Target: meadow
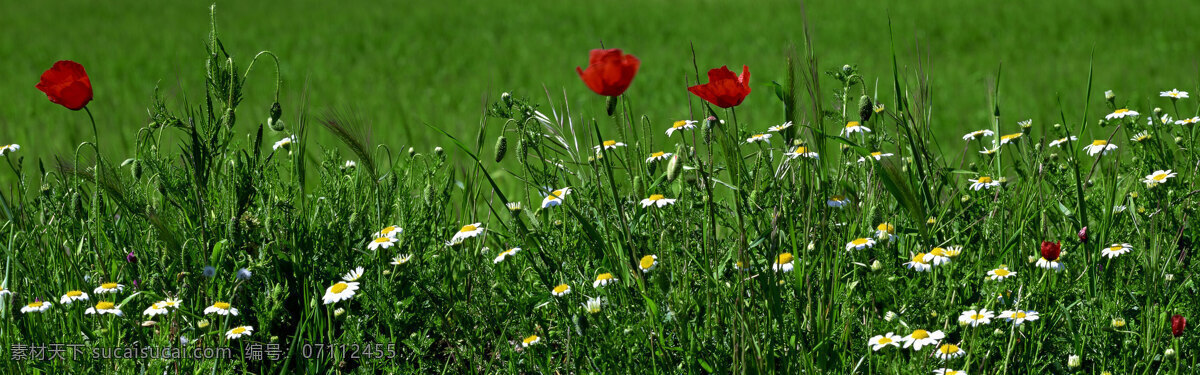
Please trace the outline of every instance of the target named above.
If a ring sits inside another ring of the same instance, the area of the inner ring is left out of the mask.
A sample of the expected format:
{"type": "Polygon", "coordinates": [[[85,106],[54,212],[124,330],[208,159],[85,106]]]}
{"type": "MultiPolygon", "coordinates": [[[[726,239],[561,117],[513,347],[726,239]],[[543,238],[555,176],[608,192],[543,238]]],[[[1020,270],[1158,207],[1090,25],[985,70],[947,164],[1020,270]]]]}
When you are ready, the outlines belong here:
{"type": "Polygon", "coordinates": [[[652,1],[611,5],[433,6],[380,2],[403,19],[371,7],[312,2],[285,9],[249,2],[162,7],[118,2],[108,7],[34,4],[4,16],[18,31],[3,38],[6,103],[0,106],[0,156],[4,161],[0,232],[5,259],[0,292],[0,343],[3,373],[658,373],[1014,373],[1185,374],[1200,371],[1199,341],[1188,321],[1198,309],[1194,244],[1200,151],[1195,146],[1200,118],[1195,62],[1187,55],[1186,28],[1162,35],[1161,24],[1185,24],[1189,12],[1138,12],[1175,6],[1030,2],[988,5],[813,3],[803,16],[794,2],[696,2],[696,19],[678,23],[674,4],[652,1]],[[92,33],[45,27],[47,14],[92,33]]]}

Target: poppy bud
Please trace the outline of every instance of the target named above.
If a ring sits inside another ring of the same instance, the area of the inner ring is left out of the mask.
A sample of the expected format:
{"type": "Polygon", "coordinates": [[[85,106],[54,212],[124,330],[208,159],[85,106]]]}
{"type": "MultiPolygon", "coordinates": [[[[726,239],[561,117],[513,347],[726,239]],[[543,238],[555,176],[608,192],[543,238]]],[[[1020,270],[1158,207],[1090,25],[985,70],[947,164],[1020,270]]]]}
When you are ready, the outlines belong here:
{"type": "Polygon", "coordinates": [[[682,168],[682,164],[679,160],[678,155],[672,155],[667,167],[667,171],[666,174],[668,183],[675,181],[677,179],[682,168]]]}
{"type": "Polygon", "coordinates": [[[862,95],[859,100],[859,108],[860,122],[865,123],[869,120],[873,113],[873,104],[871,98],[866,95],[862,95]]]}
{"type": "Polygon", "coordinates": [[[268,127],[272,130],[277,132],[281,132],[285,130],[285,123],[281,120],[274,120],[268,117],[267,123],[268,127]]]}
{"type": "Polygon", "coordinates": [[[232,108],[227,108],[223,121],[226,127],[233,127],[236,120],[235,110],[232,108]]]}
{"type": "Polygon", "coordinates": [[[1051,261],[1056,261],[1059,259],[1061,252],[1061,246],[1059,242],[1055,242],[1043,241],[1040,247],[1040,251],[1042,258],[1051,261]]]}
{"type": "Polygon", "coordinates": [[[75,212],[75,216],[81,219],[83,218],[84,211],[84,207],[81,194],[77,190],[71,197],[72,202],[72,206],[75,212]]]}
{"type": "Polygon", "coordinates": [[[1176,314],[1171,317],[1171,332],[1174,337],[1178,337],[1182,336],[1186,328],[1186,319],[1182,315],[1176,314]]]}
{"type": "Polygon", "coordinates": [[[135,160],[132,162],[131,171],[132,175],[135,180],[140,179],[143,174],[143,163],[139,160],[135,160]]]}
{"type": "Polygon", "coordinates": [[[499,136],[496,143],[495,148],[495,161],[500,162],[504,159],[507,149],[507,139],[503,136],[499,136]]]}
{"type": "Polygon", "coordinates": [[[269,121],[278,121],[281,117],[281,108],[280,103],[277,101],[271,105],[269,112],[269,121]]]}
{"type": "Polygon", "coordinates": [[[436,197],[435,194],[435,190],[431,183],[427,183],[424,190],[424,200],[427,205],[432,205],[436,197]]]}
{"type": "Polygon", "coordinates": [[[126,256],[126,259],[128,263],[137,263],[137,259],[136,255],[132,252],[128,252],[126,256]]]}
{"type": "Polygon", "coordinates": [[[645,196],[644,188],[642,179],[640,176],[634,178],[633,183],[633,189],[638,196],[645,196]]]}
{"type": "Polygon", "coordinates": [[[617,101],[617,97],[613,96],[608,96],[606,103],[606,110],[608,115],[611,116],[614,114],[618,103],[617,101]]]}
{"type": "Polygon", "coordinates": [[[1078,231],[1077,235],[1081,243],[1086,243],[1088,238],[1087,231],[1088,228],[1085,226],[1078,231]]]}

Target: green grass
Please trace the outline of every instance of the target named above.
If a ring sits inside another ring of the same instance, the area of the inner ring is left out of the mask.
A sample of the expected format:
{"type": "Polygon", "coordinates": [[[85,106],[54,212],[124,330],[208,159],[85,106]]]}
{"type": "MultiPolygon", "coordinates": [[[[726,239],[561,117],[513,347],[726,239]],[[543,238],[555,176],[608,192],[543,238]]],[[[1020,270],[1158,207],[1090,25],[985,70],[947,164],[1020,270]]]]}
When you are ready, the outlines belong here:
{"type": "MultiPolygon", "coordinates": [[[[183,84],[163,85],[165,98],[153,98],[149,59],[111,67],[80,54],[47,52],[46,63],[29,63],[28,104],[8,106],[72,128],[57,140],[43,127],[4,127],[23,148],[4,157],[0,244],[5,259],[0,300],[0,336],[4,373],[782,373],[928,373],[943,367],[978,373],[1092,373],[1187,374],[1200,370],[1195,325],[1174,338],[1170,316],[1200,312],[1192,253],[1199,233],[1194,225],[1200,180],[1196,125],[1149,126],[1144,120],[1160,105],[1175,117],[1197,116],[1196,97],[1172,104],[1157,92],[1189,82],[1186,64],[1131,53],[1123,61],[1147,58],[1146,66],[1112,68],[1113,54],[1098,48],[1094,68],[1081,56],[1056,65],[1015,56],[1063,53],[1050,43],[988,49],[1014,55],[1003,67],[953,40],[993,40],[1004,18],[1064,13],[995,5],[997,16],[951,34],[915,15],[973,14],[971,10],[908,6],[892,13],[899,35],[928,32],[935,45],[932,69],[891,78],[891,70],[917,66],[904,36],[888,42],[883,11],[813,6],[809,14],[817,45],[796,45],[798,56],[811,47],[821,60],[786,63],[783,42],[805,40],[801,20],[766,7],[734,7],[704,14],[775,20],[737,31],[712,22],[670,27],[675,7],[654,3],[627,22],[576,21],[615,10],[504,8],[418,8],[397,19],[375,9],[312,4],[313,23],[256,9],[218,9],[221,39],[242,71],[259,46],[277,40],[284,67],[287,130],[277,133],[248,120],[265,117],[274,92],[271,68],[258,64],[243,89],[204,89],[207,7],[178,8],[181,46],[171,65],[183,84]],[[684,77],[696,75],[687,41],[695,39],[701,68],[743,62],[752,66],[756,92],[734,111],[713,111],[725,124],[708,123],[669,139],[660,135],[673,119],[704,117],[705,105],[682,90],[684,77]],[[603,39],[641,56],[645,66],[613,118],[603,114],[603,99],[587,92],[572,71],[589,49],[548,45],[575,37],[582,47],[622,30],[635,37],[603,39]],[[85,115],[50,104],[31,87],[45,64],[69,56],[91,71],[104,161],[95,169],[85,146],[76,163],[73,145],[93,139],[85,115]],[[853,62],[887,108],[864,123],[875,132],[836,136],[849,120],[861,86],[823,73],[853,62]],[[945,361],[930,356],[938,347],[869,349],[868,338],[890,332],[907,335],[918,329],[940,331],[965,354],[945,361]],[[97,359],[90,348],[230,348],[232,359],[97,359]],[[746,137],[785,120],[783,106],[762,83],[787,81],[789,71],[802,78],[784,96],[799,104],[795,126],[763,143],[745,143],[746,137]],[[11,361],[19,344],[84,344],[87,354],[64,361],[11,361]],[[980,309],[1037,311],[1041,318],[1019,326],[999,317],[977,328],[958,323],[960,313],[980,309]],[[346,25],[377,25],[362,33],[387,43],[327,43],[352,50],[329,54],[302,45],[329,35],[351,35],[346,25]],[[992,138],[967,143],[961,135],[976,128],[1023,134],[990,156],[973,152],[992,138]],[[527,43],[473,31],[477,27],[500,27],[504,14],[549,26],[506,31],[527,43]],[[352,298],[327,305],[322,298],[356,267],[365,269],[352,298]],[[917,254],[962,246],[962,252],[925,273],[912,269],[917,254]],[[1059,273],[1035,266],[1045,240],[1063,243],[1059,273]],[[394,224],[404,229],[391,248],[371,249],[377,230],[394,224]],[[446,40],[385,38],[387,26],[448,36],[446,40]],[[278,345],[277,361],[242,358],[251,345],[278,345]],[[1082,151],[1083,145],[1111,137],[1118,151],[1099,157],[1082,151]],[[146,317],[142,310],[173,296],[183,303],[163,316],[146,317]],[[225,98],[241,95],[237,124],[224,126],[225,98]],[[1098,119],[1126,105],[1143,116],[1097,124],[1098,119]],[[123,316],[85,314],[98,301],[115,302],[123,316]],[[106,98],[105,76],[119,77],[130,89],[106,98]],[[1112,243],[1130,243],[1131,252],[1109,260],[1100,253],[1112,243]],[[658,149],[677,152],[674,162],[645,163],[645,156],[658,149]],[[1153,187],[1141,181],[1160,168],[1179,174],[1153,187]],[[251,22],[297,29],[280,33],[238,29],[251,22]],[[785,157],[798,143],[814,149],[818,159],[785,157]],[[606,138],[629,144],[597,155],[591,147],[606,138]],[[548,192],[570,187],[558,206],[541,207],[548,192]],[[987,280],[987,272],[1005,265],[1017,274],[1002,281],[987,280]],[[220,301],[240,310],[235,317],[204,312],[220,301]],[[92,294],[88,302],[58,303],[72,289],[92,294]],[[823,34],[853,40],[851,29],[870,36],[860,43],[823,41],[823,34]],[[354,15],[338,26],[317,23],[325,14],[354,15]],[[532,113],[562,113],[570,106],[569,118],[540,122],[532,113]],[[1074,133],[1080,140],[1056,149],[1045,142],[1074,133]],[[970,186],[984,175],[1004,181],[986,190],[970,186]],[[657,194],[676,201],[649,209],[642,201],[657,194]],[[483,223],[478,236],[452,240],[472,223],[483,223]],[[21,312],[37,300],[54,304],[45,313],[21,312]],[[94,292],[107,281],[125,284],[118,294],[94,292]],[[620,280],[599,289],[591,284],[603,272],[620,280]],[[298,142],[275,150],[270,144],[293,132],[298,142]],[[503,162],[493,152],[498,136],[509,143],[503,162]],[[225,338],[238,325],[254,328],[249,337],[225,338]],[[327,351],[328,343],[344,345],[361,358],[327,351]],[[300,112],[305,76],[310,84],[308,112],[300,112]],[[875,245],[849,251],[848,244],[877,237],[875,245]],[[896,155],[858,162],[876,149],[896,155]],[[461,42],[470,54],[435,48],[461,42]],[[523,250],[499,262],[496,255],[515,246],[523,250]],[[438,66],[424,75],[405,63],[438,66]],[[584,308],[592,297],[604,299],[598,311],[584,308]],[[497,99],[504,90],[517,93],[512,104],[497,99]],[[835,195],[850,200],[844,207],[827,203],[835,195]],[[1108,87],[1120,95],[1111,104],[1103,98],[1108,87]],[[1158,74],[1154,62],[1180,72],[1158,74]],[[820,76],[820,91],[805,81],[820,76]],[[441,12],[463,19],[444,23],[441,12]],[[1144,130],[1150,139],[1129,140],[1144,130]]],[[[136,8],[67,9],[78,14],[132,26],[136,8]]],[[[1110,5],[1079,6],[1070,14],[1144,14],[1110,5]]],[[[1046,25],[1073,31],[1053,38],[1058,44],[1088,27],[1061,20],[1046,25]]],[[[1129,18],[1122,31],[1152,26],[1129,18]]],[[[1116,23],[1100,17],[1075,17],[1076,22],[1116,23]]],[[[1088,56],[1088,43],[1064,43],[1088,56]]],[[[1162,53],[1170,48],[1127,42],[1162,53]]],[[[35,23],[6,13],[4,21],[35,23]]]]}

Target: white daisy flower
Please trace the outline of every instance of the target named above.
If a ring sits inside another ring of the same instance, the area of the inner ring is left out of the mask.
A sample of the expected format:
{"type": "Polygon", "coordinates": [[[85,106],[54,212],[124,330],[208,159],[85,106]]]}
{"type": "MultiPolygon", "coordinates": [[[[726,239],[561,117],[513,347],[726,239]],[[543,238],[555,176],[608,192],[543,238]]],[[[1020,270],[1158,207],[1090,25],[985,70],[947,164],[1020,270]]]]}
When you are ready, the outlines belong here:
{"type": "Polygon", "coordinates": [[[1191,125],[1200,122],[1200,116],[1196,117],[1194,117],[1175,121],[1176,126],[1177,125],[1191,125]]]}
{"type": "Polygon", "coordinates": [[[471,238],[483,233],[484,229],[481,223],[472,223],[474,224],[465,225],[452,237],[451,242],[458,243],[466,239],[471,238]]]}
{"type": "Polygon", "coordinates": [[[990,311],[985,308],[977,310],[968,310],[963,312],[960,316],[958,320],[961,323],[969,325],[973,327],[989,324],[995,316],[994,312],[990,311]]]}
{"type": "Polygon", "coordinates": [[[182,303],[182,300],[178,298],[168,298],[160,302],[161,306],[165,308],[171,308],[175,309],[179,308],[182,303]]]}
{"type": "Polygon", "coordinates": [[[859,132],[863,132],[868,133],[872,130],[862,125],[857,121],[849,121],[840,134],[846,136],[853,133],[859,132]]]}
{"type": "Polygon", "coordinates": [[[73,290],[69,291],[60,298],[60,304],[68,305],[75,301],[87,301],[89,298],[88,294],[83,292],[79,290],[73,290]]]}
{"type": "Polygon", "coordinates": [[[343,275],[342,278],[344,281],[351,282],[356,281],[361,278],[364,272],[364,268],[360,266],[353,270],[343,275]]]}
{"type": "Polygon", "coordinates": [[[120,310],[120,306],[116,306],[113,302],[104,301],[100,301],[93,307],[89,307],[86,311],[85,309],[85,314],[99,314],[97,315],[110,314],[120,316],[124,313],[120,310]]]}
{"type": "Polygon", "coordinates": [[[94,289],[94,293],[98,294],[117,293],[122,291],[124,286],[120,284],[112,282],[101,284],[101,285],[94,289]]]}
{"type": "Polygon", "coordinates": [[[947,360],[959,357],[965,354],[965,353],[958,345],[954,344],[943,344],[935,351],[934,351],[933,355],[938,358],[943,360],[947,360]]]}
{"type": "Polygon", "coordinates": [[[870,238],[857,238],[847,243],[846,248],[847,251],[852,250],[860,250],[866,248],[870,248],[874,246],[876,242],[870,238]]]}
{"type": "Polygon", "coordinates": [[[1004,145],[1009,143],[1011,141],[1018,139],[1023,136],[1023,133],[1012,133],[1014,134],[1010,134],[1001,136],[1000,141],[1000,145],[1004,145]]]}
{"type": "Polygon", "coordinates": [[[914,350],[919,351],[923,346],[934,345],[946,337],[941,330],[931,332],[921,329],[917,329],[902,339],[904,343],[904,348],[908,348],[911,346],[914,350]]]}
{"type": "Polygon", "coordinates": [[[933,371],[933,374],[938,375],[967,375],[967,372],[962,370],[955,370],[947,368],[941,368],[933,371]]]}
{"type": "Polygon", "coordinates": [[[827,206],[832,207],[838,208],[846,206],[849,202],[847,198],[841,195],[834,195],[827,199],[827,206]]]}
{"type": "Polygon", "coordinates": [[[666,134],[669,138],[675,131],[687,130],[690,129],[694,129],[698,121],[690,120],[681,120],[673,123],[673,124],[670,128],[666,130],[666,134]]]}
{"type": "Polygon", "coordinates": [[[651,206],[662,207],[673,204],[677,199],[669,199],[660,194],[652,194],[649,198],[643,199],[641,202],[642,207],[649,207],[651,206]]]}
{"type": "Polygon", "coordinates": [[[794,259],[792,254],[786,252],[779,255],[775,263],[773,264],[772,269],[777,272],[782,272],[787,273],[793,270],[794,259]]]}
{"type": "Polygon", "coordinates": [[[784,123],[783,124],[769,127],[768,131],[773,132],[780,132],[792,126],[794,122],[788,121],[784,123]]]}
{"type": "Polygon", "coordinates": [[[1108,155],[1109,151],[1117,149],[1117,146],[1109,143],[1105,140],[1096,140],[1091,144],[1084,147],[1084,150],[1088,152],[1089,156],[1094,156],[1101,153],[1108,155]]]}
{"type": "Polygon", "coordinates": [[[646,160],[646,163],[652,163],[661,160],[665,160],[671,157],[674,154],[660,151],[652,153],[646,160]]]}
{"type": "Polygon", "coordinates": [[[542,208],[546,208],[562,204],[564,198],[571,193],[570,188],[564,188],[555,190],[545,197],[542,203],[542,208]]]}
{"type": "Polygon", "coordinates": [[[1031,127],[1032,123],[1032,119],[1026,119],[1028,120],[1019,121],[1018,124],[1021,128],[1027,128],[1031,127]]]}
{"type": "Polygon", "coordinates": [[[603,300],[599,297],[589,297],[587,301],[583,304],[584,310],[590,314],[595,314],[601,312],[603,300]]]}
{"type": "MultiPolygon", "coordinates": [[[[1169,114],[1164,114],[1160,117],[1159,122],[1159,124],[1164,125],[1168,125],[1174,123],[1174,119],[1171,118],[1169,114]]],[[[1148,125],[1154,125],[1154,123],[1153,119],[1147,119],[1148,125]]]]}
{"type": "Polygon", "coordinates": [[[1020,325],[1028,321],[1039,320],[1039,314],[1035,311],[1012,310],[1008,310],[1001,313],[998,317],[1002,318],[1014,323],[1016,325],[1020,325]]]}
{"type": "Polygon", "coordinates": [[[990,149],[986,149],[978,152],[981,154],[987,155],[991,155],[996,153],[1000,150],[999,146],[997,146],[990,149]]]}
{"type": "Polygon", "coordinates": [[[928,254],[924,253],[918,253],[911,258],[911,261],[904,263],[905,266],[916,271],[921,272],[926,272],[931,271],[932,267],[927,259],[928,254]]]}
{"type": "Polygon", "coordinates": [[[2,286],[0,286],[0,296],[11,295],[12,293],[11,291],[2,286]]]}
{"type": "Polygon", "coordinates": [[[1134,135],[1130,140],[1136,142],[1142,142],[1148,140],[1152,138],[1151,134],[1147,131],[1143,131],[1134,135]]]}
{"type": "Polygon", "coordinates": [[[1171,170],[1156,170],[1153,174],[1147,175],[1143,181],[1148,187],[1153,187],[1159,185],[1157,184],[1165,183],[1167,179],[1171,178],[1176,176],[1177,174],[1171,170]]]}
{"type": "Polygon", "coordinates": [[[770,134],[756,134],[746,139],[746,143],[763,142],[768,141],[769,139],[772,135],[770,134]]]}
{"type": "Polygon", "coordinates": [[[1188,93],[1185,91],[1180,91],[1177,89],[1171,89],[1173,90],[1160,92],[1160,96],[1169,98],[1175,100],[1184,98],[1188,98],[1188,93]]]}
{"type": "Polygon", "coordinates": [[[1131,245],[1127,243],[1120,244],[1113,244],[1109,247],[1105,248],[1101,250],[1102,256],[1106,257],[1111,259],[1129,252],[1133,249],[1131,245]]]}
{"type": "Polygon", "coordinates": [[[411,254],[400,254],[393,258],[390,264],[395,265],[402,265],[406,263],[411,260],[412,256],[411,254]]]}
{"type": "Polygon", "coordinates": [[[1114,206],[1111,213],[1116,214],[1124,212],[1127,208],[1126,206],[1122,205],[1114,205],[1114,206]]]}
{"type": "Polygon", "coordinates": [[[1068,137],[1064,137],[1050,142],[1049,145],[1051,147],[1060,147],[1064,144],[1068,142],[1068,138],[1072,141],[1076,141],[1079,139],[1075,136],[1070,136],[1068,137]]]}
{"type": "Polygon", "coordinates": [[[653,270],[658,264],[656,255],[646,255],[640,259],[638,266],[643,273],[647,273],[653,270]]]}
{"type": "Polygon", "coordinates": [[[359,283],[342,281],[334,284],[327,288],[323,297],[323,304],[327,305],[333,303],[349,299],[353,297],[359,288],[359,283]]]}
{"type": "Polygon", "coordinates": [[[815,152],[813,152],[807,148],[803,146],[799,146],[792,151],[785,153],[784,155],[790,158],[803,157],[816,159],[820,156],[815,152]]]}
{"type": "Polygon", "coordinates": [[[1135,117],[1139,115],[1139,113],[1128,109],[1122,108],[1123,109],[1118,109],[1111,113],[1105,116],[1106,120],[1121,119],[1127,117],[1135,117]]]}
{"type": "Polygon", "coordinates": [[[878,225],[876,229],[875,235],[877,239],[881,240],[892,240],[895,236],[896,231],[895,226],[887,222],[885,222],[878,225]]]}
{"type": "Polygon", "coordinates": [[[552,289],[552,295],[559,297],[564,296],[570,293],[571,289],[569,285],[564,283],[558,285],[552,289]]]}
{"type": "Polygon", "coordinates": [[[1000,182],[995,180],[988,176],[980,176],[975,179],[967,179],[973,184],[969,187],[973,190],[978,191],[982,189],[990,189],[995,187],[999,187],[1001,184],[1000,182]]]}
{"type": "Polygon", "coordinates": [[[20,146],[16,144],[10,144],[8,145],[0,146],[0,156],[4,156],[8,154],[9,153],[17,151],[20,149],[20,146]]]}
{"type": "Polygon", "coordinates": [[[283,148],[286,150],[290,150],[291,144],[297,140],[296,136],[292,135],[284,138],[274,143],[273,150],[277,150],[283,148]]]}
{"type": "Polygon", "coordinates": [[[367,247],[371,250],[376,250],[382,248],[386,249],[392,247],[398,241],[395,237],[384,236],[383,237],[379,237],[368,243],[367,247]]]}
{"type": "Polygon", "coordinates": [[[594,146],[594,148],[598,153],[601,151],[601,147],[606,150],[612,150],[617,148],[626,146],[626,144],[612,140],[606,140],[600,145],[594,146]]]}
{"type": "Polygon", "coordinates": [[[1009,270],[1006,265],[1002,265],[996,269],[990,270],[987,274],[987,279],[995,281],[1001,281],[1005,279],[1016,275],[1016,272],[1009,270]]]}
{"type": "Polygon", "coordinates": [[[346,160],[344,164],[343,168],[347,168],[347,169],[356,167],[357,165],[355,161],[351,160],[346,160]]]}
{"type": "Polygon", "coordinates": [[[602,273],[597,275],[595,280],[593,283],[593,288],[598,288],[603,286],[607,286],[608,284],[617,282],[619,280],[611,273],[602,273]]]}
{"type": "Polygon", "coordinates": [[[521,347],[524,348],[536,344],[541,341],[540,337],[536,335],[531,335],[522,340],[521,347]]]}
{"type": "MultiPolygon", "coordinates": [[[[871,152],[873,153],[870,153],[869,157],[873,158],[877,161],[881,160],[884,157],[889,157],[895,155],[891,153],[875,152],[871,152]]],[[[868,159],[865,157],[861,157],[857,160],[860,162],[864,162],[868,159]]]]}
{"type": "Polygon", "coordinates": [[[162,302],[156,302],[143,311],[143,315],[148,317],[152,317],[158,315],[164,315],[168,313],[168,311],[162,304],[162,302]]]}
{"type": "Polygon", "coordinates": [[[250,336],[253,332],[253,327],[249,326],[239,326],[229,330],[226,334],[227,339],[237,339],[246,336],[250,336]]]}
{"type": "Polygon", "coordinates": [[[494,259],[493,264],[497,264],[503,261],[507,258],[516,255],[522,249],[518,247],[516,247],[500,252],[494,259]]]}
{"type": "Polygon", "coordinates": [[[238,309],[233,307],[229,303],[223,302],[215,302],[214,304],[208,307],[203,311],[205,315],[212,314],[216,314],[226,316],[230,315],[237,316],[239,313],[238,309]]]}
{"type": "Polygon", "coordinates": [[[395,238],[404,231],[403,229],[394,225],[386,227],[377,232],[372,235],[375,237],[386,237],[395,238]]]}
{"type": "Polygon", "coordinates": [[[979,137],[986,136],[990,136],[994,135],[994,132],[990,130],[985,129],[983,130],[979,130],[968,133],[963,136],[962,139],[967,141],[974,140],[978,139],[979,137]]]}
{"type": "Polygon", "coordinates": [[[512,202],[506,203],[506,207],[511,211],[513,212],[517,212],[521,211],[523,207],[522,206],[521,202],[517,201],[512,202]]]}
{"type": "Polygon", "coordinates": [[[889,332],[883,335],[876,335],[868,340],[868,346],[871,346],[873,351],[878,351],[888,346],[899,347],[902,337],[891,332],[889,332]]]}
{"type": "Polygon", "coordinates": [[[24,313],[37,312],[39,313],[48,310],[51,306],[50,302],[38,301],[34,301],[21,308],[20,312],[24,313]]]}

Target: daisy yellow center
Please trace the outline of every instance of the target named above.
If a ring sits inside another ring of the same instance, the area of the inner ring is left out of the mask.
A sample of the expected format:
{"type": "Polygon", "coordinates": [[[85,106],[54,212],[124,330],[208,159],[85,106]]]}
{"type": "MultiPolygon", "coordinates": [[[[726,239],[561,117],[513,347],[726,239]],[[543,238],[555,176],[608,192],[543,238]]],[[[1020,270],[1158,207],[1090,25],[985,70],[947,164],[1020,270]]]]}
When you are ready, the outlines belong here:
{"type": "Polygon", "coordinates": [[[979,183],[984,183],[982,184],[992,183],[993,181],[993,179],[989,177],[985,176],[982,176],[977,179],[978,184],[979,183]]]}
{"type": "Polygon", "coordinates": [[[336,294],[341,293],[346,290],[349,286],[345,283],[343,282],[339,282],[331,287],[331,292],[335,293],[336,294]]]}
{"type": "Polygon", "coordinates": [[[661,152],[655,152],[651,154],[651,157],[655,157],[656,158],[665,155],[665,152],[659,151],[661,152]]]}
{"type": "Polygon", "coordinates": [[[1023,135],[1021,134],[1023,133],[1014,133],[1016,134],[1011,134],[1002,136],[1002,140],[1009,140],[1013,139],[1018,138],[1023,135]]]}
{"type": "Polygon", "coordinates": [[[1104,140],[1096,140],[1091,144],[1094,146],[1104,146],[1108,144],[1108,142],[1104,140]]]}
{"type": "Polygon", "coordinates": [[[228,303],[222,302],[217,302],[213,304],[213,307],[223,310],[227,310],[232,306],[228,303]]]}
{"type": "Polygon", "coordinates": [[[794,153],[799,154],[803,154],[807,152],[807,151],[806,147],[801,146],[796,148],[794,153]]]}
{"type": "Polygon", "coordinates": [[[473,231],[477,229],[477,227],[473,225],[466,225],[460,229],[460,232],[468,232],[473,231]]]}
{"type": "Polygon", "coordinates": [[[840,195],[835,195],[830,198],[831,201],[839,202],[844,200],[844,197],[840,195]]]}
{"type": "Polygon", "coordinates": [[[1114,114],[1120,114],[1129,112],[1129,110],[1127,109],[1119,109],[1115,111],[1114,110],[1114,114]]]}
{"type": "Polygon", "coordinates": [[[44,302],[39,301],[35,301],[35,302],[30,303],[26,306],[29,307],[34,308],[38,308],[45,304],[44,303],[44,302]]]}
{"type": "Polygon", "coordinates": [[[925,330],[921,329],[919,329],[912,332],[911,336],[912,338],[917,339],[925,339],[930,337],[929,333],[925,330]]]}
{"type": "Polygon", "coordinates": [[[868,240],[865,238],[859,238],[852,241],[851,242],[853,245],[858,246],[864,245],[868,243],[868,240]]]}
{"type": "Polygon", "coordinates": [[[887,337],[883,337],[878,340],[878,344],[880,344],[880,345],[892,343],[894,340],[891,339],[887,337]]]}
{"type": "Polygon", "coordinates": [[[113,289],[117,288],[118,284],[116,283],[105,283],[100,286],[100,287],[104,289],[113,289]]]}
{"type": "Polygon", "coordinates": [[[975,315],[971,315],[970,318],[972,320],[979,320],[985,318],[985,316],[981,314],[973,314],[975,315]]]}
{"type": "Polygon", "coordinates": [[[390,239],[386,237],[381,237],[376,239],[375,238],[374,242],[379,243],[390,242],[390,239]]]}
{"type": "Polygon", "coordinates": [[[679,128],[683,127],[687,125],[687,121],[683,120],[679,121],[677,121],[671,126],[674,128],[679,128]]]}
{"type": "Polygon", "coordinates": [[[569,286],[565,284],[560,284],[553,289],[554,293],[560,294],[565,292],[569,290],[569,286]]]}
{"type": "Polygon", "coordinates": [[[656,201],[664,199],[664,196],[660,194],[653,194],[647,199],[651,201],[656,201]]]}
{"type": "Polygon", "coordinates": [[[551,196],[555,198],[560,198],[564,196],[564,189],[558,189],[560,190],[556,190],[551,193],[551,196]]]}
{"type": "Polygon", "coordinates": [[[1017,312],[1013,314],[1013,318],[1024,318],[1028,315],[1026,313],[1022,312],[1017,312]]]}
{"type": "Polygon", "coordinates": [[[754,138],[760,138],[764,137],[764,134],[757,134],[752,137],[754,138]]]}
{"type": "Polygon", "coordinates": [[[951,344],[947,344],[938,349],[940,350],[939,351],[944,354],[951,354],[956,353],[960,351],[960,349],[957,345],[951,344]]]}
{"type": "Polygon", "coordinates": [[[640,259],[639,266],[643,269],[648,269],[653,266],[656,260],[653,256],[647,255],[640,259]]]}
{"type": "Polygon", "coordinates": [[[236,327],[229,332],[232,334],[240,334],[246,331],[247,330],[243,327],[236,327]]]}
{"type": "Polygon", "coordinates": [[[876,157],[880,157],[882,156],[882,152],[873,152],[872,151],[871,156],[876,157]]]}
{"type": "Polygon", "coordinates": [[[503,252],[502,255],[510,255],[515,254],[515,250],[511,249],[510,249],[503,252]]]}
{"type": "Polygon", "coordinates": [[[1111,251],[1117,251],[1122,249],[1124,247],[1120,246],[1112,246],[1108,249],[1111,251]]]}
{"type": "Polygon", "coordinates": [[[1162,181],[1166,179],[1168,175],[1164,173],[1165,174],[1157,174],[1152,177],[1153,180],[1158,181],[1162,181]]]}
{"type": "Polygon", "coordinates": [[[852,128],[860,126],[860,123],[856,121],[851,121],[847,123],[846,128],[852,128]]]}
{"type": "Polygon", "coordinates": [[[100,302],[94,307],[98,310],[106,310],[111,309],[115,306],[114,303],[105,301],[104,302],[100,302]]]}
{"type": "Polygon", "coordinates": [[[1011,274],[1011,272],[1005,269],[995,269],[993,271],[996,276],[1000,276],[1002,277],[1011,274]]]}
{"type": "Polygon", "coordinates": [[[917,263],[924,264],[926,263],[924,259],[924,258],[926,254],[924,253],[918,253],[912,258],[912,262],[917,263]]]}
{"type": "Polygon", "coordinates": [[[532,335],[527,337],[523,340],[523,343],[528,344],[538,340],[538,336],[536,335],[532,335]]]}
{"type": "Polygon", "coordinates": [[[780,264],[787,264],[792,262],[794,258],[792,254],[790,253],[783,253],[778,256],[777,263],[780,264]]]}
{"type": "Polygon", "coordinates": [[[596,279],[599,281],[605,280],[609,280],[613,279],[613,275],[610,273],[603,273],[598,275],[596,279]]]}
{"type": "Polygon", "coordinates": [[[877,230],[880,231],[891,233],[895,230],[894,226],[889,223],[883,223],[877,226],[877,230]]]}
{"type": "Polygon", "coordinates": [[[394,226],[390,226],[385,228],[380,231],[383,234],[389,234],[395,230],[397,228],[394,226]]]}
{"type": "Polygon", "coordinates": [[[66,293],[66,296],[71,297],[78,297],[82,295],[82,292],[77,290],[73,290],[66,293]]]}
{"type": "Polygon", "coordinates": [[[610,147],[615,145],[616,143],[616,141],[612,140],[607,140],[609,141],[604,141],[603,144],[606,147],[610,147]]]}
{"type": "Polygon", "coordinates": [[[934,247],[930,252],[930,254],[937,256],[945,256],[946,254],[945,249],[938,247],[934,247]]]}

